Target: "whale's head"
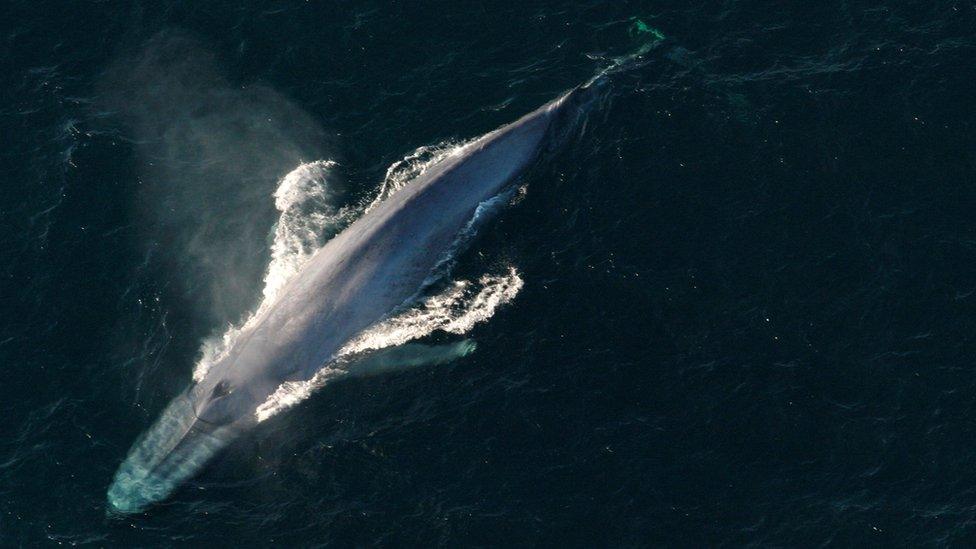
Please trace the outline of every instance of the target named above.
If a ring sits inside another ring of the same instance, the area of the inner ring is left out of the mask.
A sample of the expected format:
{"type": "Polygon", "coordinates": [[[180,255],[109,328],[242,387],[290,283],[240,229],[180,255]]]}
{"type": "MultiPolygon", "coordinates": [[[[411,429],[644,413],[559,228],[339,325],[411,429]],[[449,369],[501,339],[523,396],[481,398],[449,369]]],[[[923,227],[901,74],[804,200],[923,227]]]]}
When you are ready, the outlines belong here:
{"type": "Polygon", "coordinates": [[[153,426],[138,439],[117,471],[107,495],[109,508],[112,513],[127,514],[141,512],[147,507],[168,497],[174,489],[201,470],[214,455],[256,422],[254,398],[250,391],[224,379],[205,379],[173,399],[153,426]]]}

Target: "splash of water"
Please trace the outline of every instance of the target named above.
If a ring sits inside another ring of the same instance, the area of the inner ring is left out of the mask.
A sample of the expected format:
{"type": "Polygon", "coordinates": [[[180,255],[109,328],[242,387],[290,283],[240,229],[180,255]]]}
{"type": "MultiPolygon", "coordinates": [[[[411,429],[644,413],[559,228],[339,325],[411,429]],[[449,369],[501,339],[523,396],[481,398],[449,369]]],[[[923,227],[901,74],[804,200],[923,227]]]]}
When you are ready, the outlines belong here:
{"type": "Polygon", "coordinates": [[[337,163],[330,161],[317,161],[300,165],[282,179],[274,195],[276,207],[281,213],[271,248],[272,258],[265,279],[263,304],[272,302],[289,278],[295,274],[322,245],[355,219],[359,212],[353,207],[337,208],[333,206],[338,202],[336,194],[326,180],[337,163]]]}

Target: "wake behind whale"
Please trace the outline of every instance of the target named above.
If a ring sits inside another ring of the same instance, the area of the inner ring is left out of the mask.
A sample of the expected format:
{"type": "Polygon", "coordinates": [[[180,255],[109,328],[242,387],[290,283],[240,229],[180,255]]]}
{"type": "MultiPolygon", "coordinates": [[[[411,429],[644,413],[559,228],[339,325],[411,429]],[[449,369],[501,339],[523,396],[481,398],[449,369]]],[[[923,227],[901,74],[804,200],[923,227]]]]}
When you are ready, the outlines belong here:
{"type": "MultiPolygon", "coordinates": [[[[138,440],[117,472],[108,493],[110,509],[123,513],[137,512],[167,497],[178,485],[198,471],[218,451],[256,423],[306,397],[312,390],[341,375],[377,373],[401,365],[442,361],[471,352],[469,343],[435,351],[425,350],[427,358],[410,357],[410,348],[400,347],[397,353],[377,354],[377,349],[400,344],[439,328],[459,332],[488,317],[497,306],[511,299],[523,283],[514,270],[499,279],[480,279],[481,291],[457,284],[443,295],[419,300],[422,290],[449,268],[452,257],[503,202],[514,181],[546,151],[558,145],[574,127],[607,80],[595,79],[566,93],[508,125],[437,155],[402,186],[392,185],[356,219],[314,253],[301,246],[275,256],[266,285],[265,298],[255,314],[238,329],[232,330],[194,372],[195,384],[173,400],[157,423],[138,440]],[[468,294],[473,313],[441,305],[462,299],[468,294]],[[412,324],[419,314],[425,321],[412,324]]],[[[284,221],[292,204],[287,197],[303,179],[299,177],[277,196],[284,221]]],[[[337,211],[329,221],[342,226],[343,213],[337,211]]],[[[277,228],[287,236],[292,227],[286,223],[277,228]]],[[[324,226],[305,227],[306,233],[324,230],[324,226]]],[[[327,171],[328,163],[314,166],[327,171]]]]}

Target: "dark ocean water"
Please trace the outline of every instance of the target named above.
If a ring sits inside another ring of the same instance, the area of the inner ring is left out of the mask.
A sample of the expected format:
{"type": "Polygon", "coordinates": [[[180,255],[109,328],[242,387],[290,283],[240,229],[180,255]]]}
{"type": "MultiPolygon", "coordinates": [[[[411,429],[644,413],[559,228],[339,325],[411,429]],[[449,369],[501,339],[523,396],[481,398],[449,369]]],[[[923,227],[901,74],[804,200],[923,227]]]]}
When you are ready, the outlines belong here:
{"type": "Polygon", "coordinates": [[[474,545],[617,546],[967,546],[976,542],[976,118],[976,3],[960,2],[428,2],[17,2],[0,6],[0,541],[5,547],[74,544],[101,546],[463,546],[474,545]],[[525,177],[527,195],[485,230],[460,260],[454,276],[470,279],[513,265],[526,284],[518,297],[470,332],[478,351],[450,364],[331,384],[298,406],[261,424],[161,505],[125,518],[106,514],[106,490],[132,442],[188,382],[204,339],[241,320],[260,300],[276,212],[273,195],[279,179],[302,162],[328,158],[340,163],[330,182],[348,204],[375,194],[389,167],[421,147],[480,135],[531,110],[648,41],[632,17],[667,36],[636,69],[621,75],[579,134],[525,177]]]}

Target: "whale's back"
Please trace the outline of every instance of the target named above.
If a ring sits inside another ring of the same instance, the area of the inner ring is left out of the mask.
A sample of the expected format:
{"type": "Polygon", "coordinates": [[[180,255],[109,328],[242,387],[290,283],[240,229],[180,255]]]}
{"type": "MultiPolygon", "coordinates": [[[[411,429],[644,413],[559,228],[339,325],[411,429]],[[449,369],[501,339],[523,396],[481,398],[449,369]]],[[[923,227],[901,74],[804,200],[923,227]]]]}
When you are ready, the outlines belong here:
{"type": "Polygon", "coordinates": [[[199,389],[205,393],[222,380],[234,387],[243,387],[258,404],[283,381],[308,379],[351,338],[377,322],[415,294],[473,216],[479,204],[495,196],[534,160],[546,136],[551,121],[564,96],[517,120],[466,145],[372,209],[321,248],[279,294],[276,302],[254,323],[222,362],[213,366],[199,389]]]}

